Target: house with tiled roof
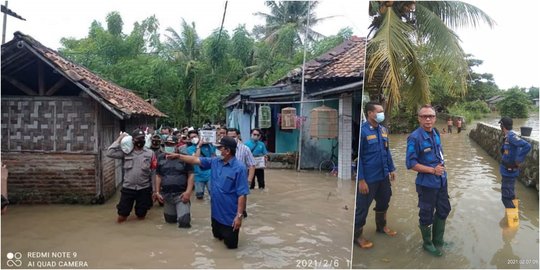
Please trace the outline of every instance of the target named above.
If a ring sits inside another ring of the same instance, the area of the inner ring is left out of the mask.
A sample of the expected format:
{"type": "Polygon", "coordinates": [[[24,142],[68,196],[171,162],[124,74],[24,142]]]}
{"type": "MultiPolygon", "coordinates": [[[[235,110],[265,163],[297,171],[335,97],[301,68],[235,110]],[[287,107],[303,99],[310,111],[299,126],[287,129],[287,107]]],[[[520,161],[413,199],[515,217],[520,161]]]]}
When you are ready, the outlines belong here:
{"type": "Polygon", "coordinates": [[[166,116],[152,105],[130,90],[102,78],[86,68],[68,60],[55,51],[43,45],[28,35],[16,32],[12,40],[1,46],[1,133],[2,161],[8,165],[10,174],[8,183],[10,201],[17,202],[50,203],[86,203],[103,201],[113,195],[122,179],[121,162],[105,156],[106,149],[116,138],[120,131],[130,131],[139,127],[154,126],[157,119],[166,116]]]}
{"type": "Polygon", "coordinates": [[[338,177],[344,179],[351,179],[351,162],[357,145],[360,114],[359,110],[361,101],[364,73],[366,38],[353,37],[334,48],[305,64],[304,79],[304,100],[301,113],[300,106],[302,87],[302,66],[292,70],[285,76],[275,82],[271,86],[245,89],[241,89],[229,96],[226,101],[228,126],[240,129],[244,140],[249,139],[249,129],[260,126],[258,120],[258,114],[261,106],[269,106],[271,110],[271,127],[262,129],[266,137],[267,146],[271,152],[276,153],[296,152],[301,147],[301,153],[300,168],[317,169],[323,160],[330,159],[333,151],[338,158],[335,162],[338,167],[338,177]],[[337,138],[321,139],[313,138],[310,134],[311,117],[310,113],[313,109],[323,105],[336,109],[339,113],[337,138]],[[296,109],[298,128],[291,130],[283,130],[279,124],[281,110],[286,107],[291,107],[296,109]],[[298,147],[301,140],[302,146],[298,147]]]}

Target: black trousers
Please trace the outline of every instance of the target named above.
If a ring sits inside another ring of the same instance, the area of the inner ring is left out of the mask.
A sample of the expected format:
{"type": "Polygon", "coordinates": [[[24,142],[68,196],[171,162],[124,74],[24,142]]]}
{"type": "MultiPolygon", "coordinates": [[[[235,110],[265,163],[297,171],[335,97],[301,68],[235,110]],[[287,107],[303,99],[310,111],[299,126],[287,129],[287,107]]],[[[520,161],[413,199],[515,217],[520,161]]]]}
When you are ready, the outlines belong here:
{"type": "Polygon", "coordinates": [[[148,188],[137,190],[122,188],[120,200],[117,206],[118,211],[118,215],[126,217],[130,215],[134,202],[135,204],[135,213],[137,217],[145,217],[148,211],[151,207],[153,203],[152,198],[152,188],[148,186],[148,188]]]}
{"type": "MultiPolygon", "coordinates": [[[[262,168],[258,169],[255,169],[254,178],[258,179],[257,180],[259,189],[265,189],[264,169],[262,168]]],[[[255,185],[255,179],[254,179],[251,184],[250,188],[253,189],[254,189],[255,185]]]]}
{"type": "Polygon", "coordinates": [[[224,240],[225,245],[230,249],[235,249],[238,247],[239,231],[240,230],[234,231],[232,226],[228,226],[220,223],[216,220],[212,218],[211,220],[212,232],[214,237],[220,240],[224,240]]]}

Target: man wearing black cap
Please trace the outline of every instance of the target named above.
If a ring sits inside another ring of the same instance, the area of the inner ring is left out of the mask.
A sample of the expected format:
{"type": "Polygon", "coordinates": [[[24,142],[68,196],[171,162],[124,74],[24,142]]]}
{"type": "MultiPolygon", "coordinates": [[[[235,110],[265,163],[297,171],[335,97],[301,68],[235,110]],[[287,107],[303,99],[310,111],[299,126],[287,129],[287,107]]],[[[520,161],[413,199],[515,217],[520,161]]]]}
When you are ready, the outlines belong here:
{"type": "Polygon", "coordinates": [[[242,224],[243,212],[245,208],[246,196],[249,192],[246,170],[245,165],[240,161],[235,158],[237,143],[233,138],[225,136],[215,145],[220,151],[220,157],[200,157],[178,154],[167,154],[167,159],[177,159],[195,165],[199,165],[201,169],[211,169],[211,212],[212,230],[214,237],[220,240],[224,240],[225,245],[230,249],[235,249],[238,245],[239,230],[242,224]]]}
{"type": "Polygon", "coordinates": [[[516,207],[517,201],[514,190],[515,181],[519,174],[519,166],[524,160],[526,155],[531,149],[531,145],[526,141],[522,139],[512,130],[513,126],[513,120],[508,117],[502,117],[499,123],[504,136],[501,148],[501,156],[500,172],[502,176],[502,184],[501,189],[502,201],[506,209],[507,213],[516,207]]]}
{"type": "Polygon", "coordinates": [[[119,159],[123,159],[124,163],[123,166],[124,174],[120,200],[117,206],[118,212],[117,222],[120,223],[126,221],[135,203],[135,215],[141,220],[145,218],[148,210],[152,205],[152,172],[157,166],[157,160],[153,151],[144,147],[145,143],[145,135],[143,131],[139,129],[135,129],[131,135],[133,139],[134,149],[126,155],[122,150],[120,146],[121,139],[129,134],[122,132],[108,149],[106,155],[111,158],[119,159]]]}

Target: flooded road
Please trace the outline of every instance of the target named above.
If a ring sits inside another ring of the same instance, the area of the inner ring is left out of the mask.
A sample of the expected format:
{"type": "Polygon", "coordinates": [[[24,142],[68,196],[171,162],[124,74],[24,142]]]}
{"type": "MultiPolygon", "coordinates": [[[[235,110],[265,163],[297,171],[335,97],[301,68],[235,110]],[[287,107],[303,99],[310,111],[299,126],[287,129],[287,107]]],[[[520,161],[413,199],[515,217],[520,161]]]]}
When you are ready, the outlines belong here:
{"type": "Polygon", "coordinates": [[[224,244],[212,237],[210,222],[210,202],[206,199],[202,201],[192,200],[192,229],[179,229],[175,224],[166,224],[163,219],[162,208],[154,205],[145,221],[137,221],[132,217],[123,224],[115,224],[117,196],[102,205],[92,206],[66,205],[17,205],[9,207],[7,215],[2,216],[2,268],[9,268],[6,262],[16,260],[6,260],[7,253],[21,254],[22,268],[39,268],[27,266],[29,262],[55,262],[58,269],[61,260],[82,261],[90,268],[314,268],[313,262],[327,261],[328,267],[339,268],[350,268],[350,262],[355,185],[353,181],[339,181],[334,177],[312,172],[299,173],[289,170],[267,170],[266,175],[267,190],[253,190],[248,199],[248,218],[244,220],[240,234],[239,249],[227,250],[224,244]],[[53,251],[69,252],[72,259],[35,258],[44,255],[50,256],[53,251]]]}
{"type": "MultiPolygon", "coordinates": [[[[506,222],[504,218],[504,207],[501,201],[500,186],[501,179],[496,161],[488,155],[468,137],[469,130],[461,133],[441,134],[447,164],[450,202],[452,209],[447,222],[445,240],[454,243],[450,248],[442,249],[445,253],[443,257],[435,258],[423,250],[421,246],[422,242],[418,224],[417,194],[415,190],[415,172],[406,170],[405,157],[407,135],[390,135],[390,142],[398,178],[393,184],[393,194],[388,212],[388,226],[398,231],[398,235],[394,239],[375,232],[374,212],[370,211],[364,233],[366,237],[374,242],[374,247],[370,250],[363,250],[355,246],[353,250],[353,268],[534,268],[538,269],[539,240],[538,193],[535,188],[527,188],[521,183],[516,183],[516,194],[520,200],[520,224],[518,230],[506,228],[506,222]]],[[[442,130],[442,122],[437,129],[442,130]]],[[[473,123],[469,129],[477,124],[473,123]]]]}

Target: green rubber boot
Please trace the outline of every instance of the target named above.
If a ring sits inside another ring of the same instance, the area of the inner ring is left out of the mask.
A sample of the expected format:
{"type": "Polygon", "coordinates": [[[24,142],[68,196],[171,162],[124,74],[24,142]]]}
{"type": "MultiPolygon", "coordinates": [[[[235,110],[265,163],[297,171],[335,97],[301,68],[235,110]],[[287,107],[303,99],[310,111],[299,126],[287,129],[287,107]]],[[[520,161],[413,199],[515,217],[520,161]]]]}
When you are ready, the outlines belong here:
{"type": "Polygon", "coordinates": [[[419,225],[424,243],[423,244],[423,249],[427,251],[434,256],[438,256],[436,257],[442,256],[442,252],[436,248],[433,244],[432,239],[432,225],[426,225],[428,226],[423,225],[419,225]]]}
{"type": "Polygon", "coordinates": [[[435,214],[433,225],[433,232],[432,241],[434,246],[439,247],[447,246],[448,245],[443,239],[445,230],[445,226],[446,220],[441,219],[437,216],[435,214]]]}

